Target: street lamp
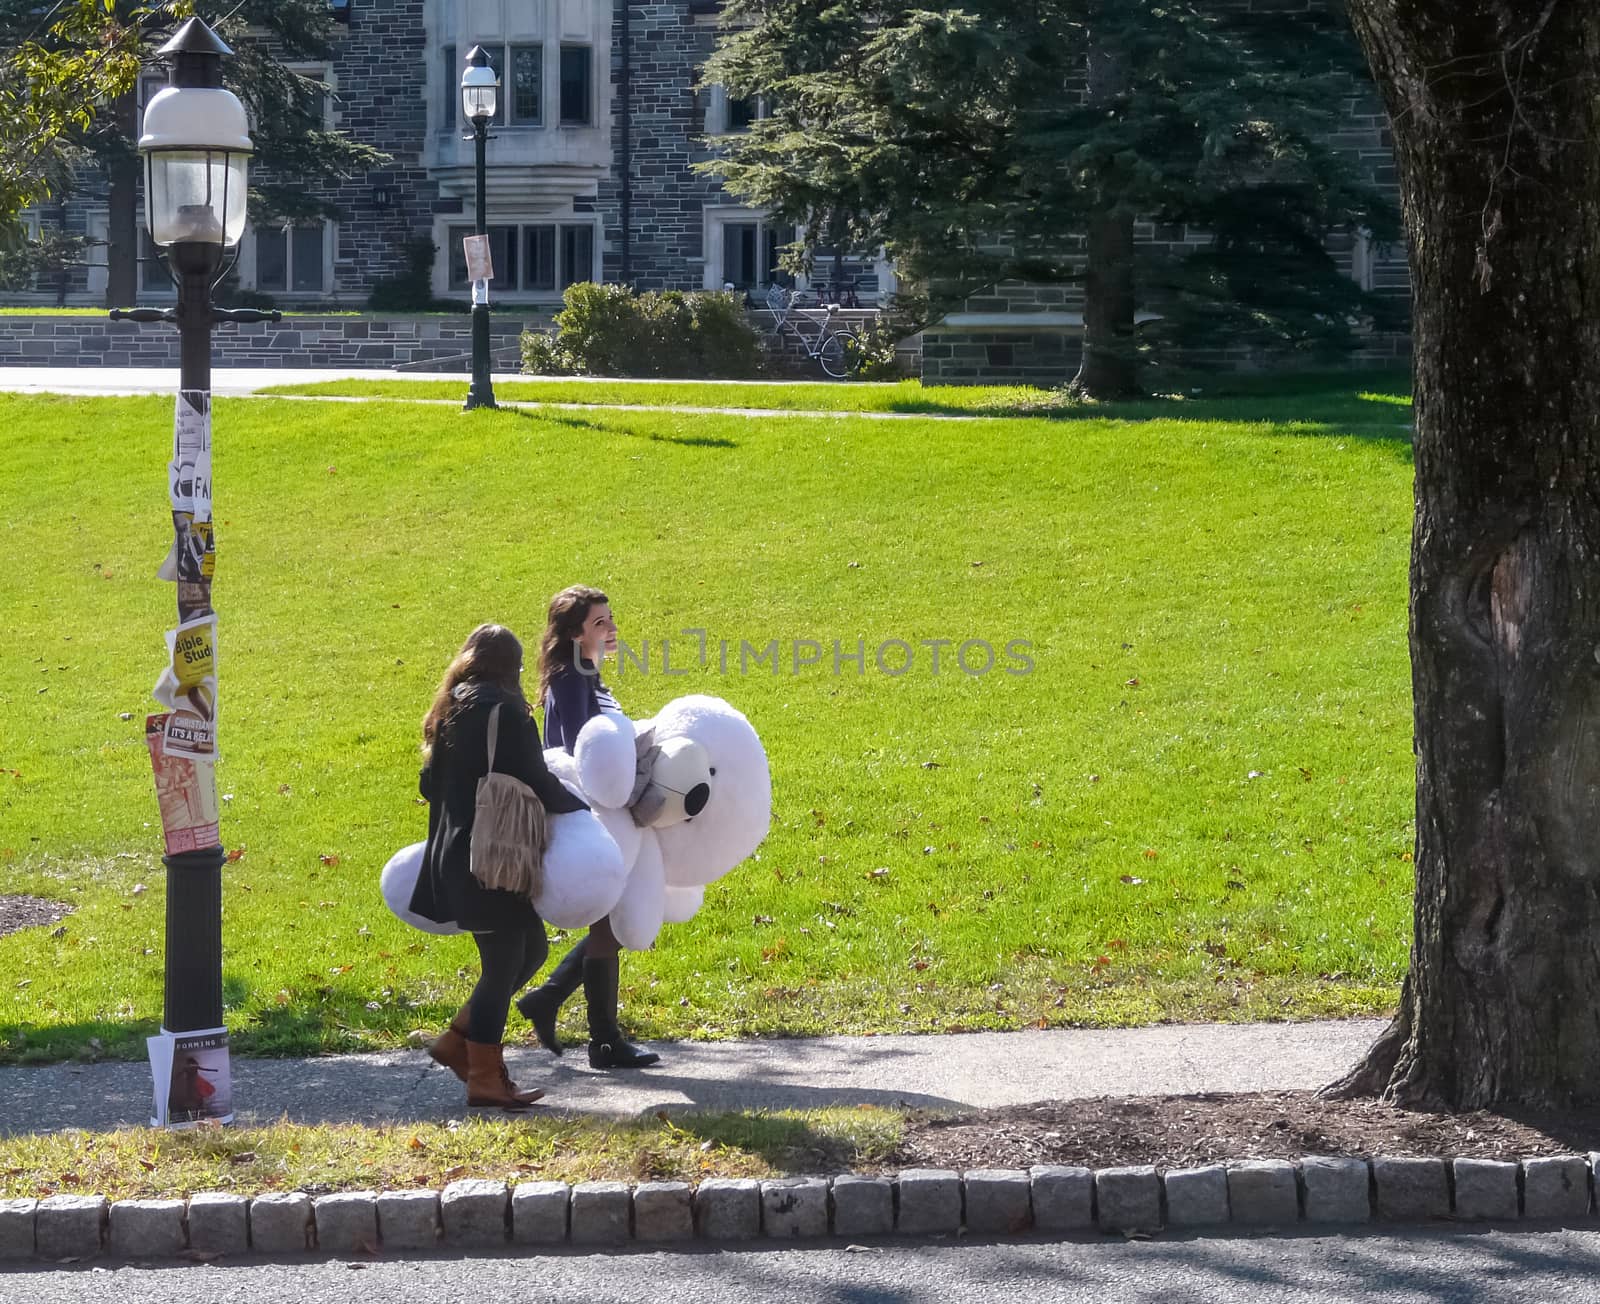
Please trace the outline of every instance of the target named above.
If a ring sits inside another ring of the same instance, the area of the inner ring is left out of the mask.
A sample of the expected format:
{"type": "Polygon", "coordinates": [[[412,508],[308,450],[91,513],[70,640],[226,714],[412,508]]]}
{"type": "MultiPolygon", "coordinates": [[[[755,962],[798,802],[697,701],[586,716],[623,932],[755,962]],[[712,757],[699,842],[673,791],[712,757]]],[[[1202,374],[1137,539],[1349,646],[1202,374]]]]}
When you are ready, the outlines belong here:
{"type": "Polygon", "coordinates": [[[220,276],[225,250],[236,247],[245,227],[247,166],[252,149],[245,112],[238,99],[221,85],[221,59],[232,52],[199,17],[189,19],[157,54],[170,62],[169,85],[150,99],[138,148],[145,159],[146,221],[153,242],[164,250],[178,293],[176,308],[111,310],[112,320],[173,322],[180,333],[180,390],[176,404],[173,455],[169,470],[174,547],[161,574],[177,583],[178,629],[168,636],[171,662],[156,691],[172,712],[147,721],[161,797],[167,873],[164,1033],[179,1033],[223,1028],[221,961],[221,869],[226,860],[215,820],[215,615],[210,602],[214,557],[210,473],[211,329],[219,321],[278,321],[280,312],[216,309],[209,297],[220,276]],[[190,785],[182,800],[169,801],[173,783],[190,785]]]}
{"type": "MultiPolygon", "coordinates": [[[[472,124],[475,147],[475,182],[476,188],[475,229],[481,247],[486,244],[486,148],[489,124],[496,112],[499,77],[491,65],[488,54],[481,46],[476,45],[468,52],[461,82],[462,99],[465,115],[472,124]]],[[[464,408],[469,411],[479,407],[496,407],[490,372],[490,327],[487,276],[473,280],[472,333],[472,379],[464,408]]]]}

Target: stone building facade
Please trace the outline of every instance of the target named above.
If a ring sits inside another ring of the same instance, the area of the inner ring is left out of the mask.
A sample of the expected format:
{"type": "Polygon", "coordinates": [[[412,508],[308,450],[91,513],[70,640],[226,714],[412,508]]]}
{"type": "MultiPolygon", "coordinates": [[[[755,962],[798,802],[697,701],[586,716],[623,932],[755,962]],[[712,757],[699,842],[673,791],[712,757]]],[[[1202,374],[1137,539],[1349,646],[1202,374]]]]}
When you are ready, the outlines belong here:
{"type": "MultiPolygon", "coordinates": [[[[642,289],[765,288],[780,246],[792,238],[690,166],[713,157],[716,136],[741,130],[760,106],[730,101],[719,88],[698,86],[699,72],[715,41],[721,4],[699,0],[352,0],[339,6],[331,61],[296,67],[329,85],[328,123],[393,156],[388,164],[325,193],[341,212],[337,220],[288,229],[250,228],[239,246],[238,283],[292,308],[361,307],[377,283],[404,270],[408,243],[424,236],[436,244],[432,289],[441,299],[467,296],[461,239],[474,228],[474,147],[460,107],[459,81],[467,50],[483,44],[501,75],[500,103],[487,152],[487,216],[496,273],[494,300],[539,311],[557,304],[566,285],[581,280],[629,281],[642,289]]],[[[56,225],[103,240],[107,227],[104,185],[88,176],[66,207],[28,215],[31,226],[56,225]]],[[[849,288],[869,304],[893,282],[887,267],[869,258],[843,264],[849,288]]],[[[98,304],[105,287],[103,248],[67,284],[67,304],[98,304]]],[[[141,295],[156,302],[173,294],[154,249],[141,249],[141,295]]],[[[54,302],[57,286],[5,296],[11,304],[54,302]]],[[[165,80],[153,70],[141,84],[140,106],[165,80]]]]}
{"type": "MultiPolygon", "coordinates": [[[[722,21],[720,0],[339,0],[331,60],[302,69],[328,84],[327,121],[391,155],[390,163],[326,192],[341,214],[333,221],[291,228],[250,228],[239,249],[238,282],[292,310],[362,308],[376,283],[403,271],[410,246],[423,237],[436,245],[431,290],[441,300],[468,297],[461,240],[474,226],[473,144],[464,131],[458,85],[466,51],[483,44],[501,73],[500,107],[488,147],[487,215],[496,272],[494,301],[535,318],[550,313],[567,285],[584,279],[631,283],[641,289],[740,287],[760,296],[791,233],[738,201],[695,165],[714,159],[718,138],[744,129],[761,108],[698,82],[722,21]]],[[[933,381],[1011,380],[1059,383],[1075,370],[1082,305],[1074,288],[1001,284],[923,336],[923,375],[933,381]]],[[[894,292],[892,268],[871,257],[820,260],[814,277],[829,296],[872,306],[894,292]]],[[[1337,140],[1382,179],[1393,172],[1387,125],[1376,99],[1352,93],[1337,140]]],[[[1407,293],[1405,251],[1345,240],[1333,250],[1346,271],[1364,284],[1399,296],[1407,293]]],[[[91,177],[64,207],[28,215],[28,221],[104,238],[107,227],[105,191],[91,177]]],[[[99,304],[105,287],[104,251],[65,282],[2,298],[10,304],[40,303],[99,304]]],[[[140,278],[143,301],[173,297],[165,269],[146,244],[140,278]]],[[[1179,246],[1205,240],[1205,233],[1144,225],[1137,234],[1145,244],[1179,246]]],[[[1373,340],[1372,357],[1403,356],[1406,340],[1373,340]]],[[[1325,0],[1216,0],[1289,9],[1325,0]]],[[[165,82],[154,70],[141,87],[141,103],[165,82]]],[[[1223,348],[1201,362],[1247,364],[1223,348]]]]}

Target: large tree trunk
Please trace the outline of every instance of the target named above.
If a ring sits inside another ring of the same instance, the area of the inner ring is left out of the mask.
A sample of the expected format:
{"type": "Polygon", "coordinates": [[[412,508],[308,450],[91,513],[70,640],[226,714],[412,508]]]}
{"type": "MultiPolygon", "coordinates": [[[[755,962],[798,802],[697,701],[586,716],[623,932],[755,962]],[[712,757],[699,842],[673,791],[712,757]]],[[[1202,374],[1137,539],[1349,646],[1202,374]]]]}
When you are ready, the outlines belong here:
{"type": "Polygon", "coordinates": [[[111,108],[118,131],[130,146],[125,153],[115,154],[107,164],[108,184],[107,273],[105,300],[106,307],[133,306],[137,301],[139,289],[138,260],[140,249],[138,212],[140,166],[131,146],[137,135],[137,104],[135,94],[131,91],[117,99],[111,108]]]}
{"type": "MultiPolygon", "coordinates": [[[[1085,398],[1108,399],[1128,397],[1140,393],[1134,335],[1135,305],[1133,215],[1108,201],[1091,214],[1087,228],[1084,298],[1084,328],[1080,366],[1070,391],[1085,398]]],[[[1091,38],[1086,58],[1086,94],[1091,105],[1108,114],[1117,113],[1117,101],[1128,89],[1128,73],[1116,50],[1091,38]]]]}
{"type": "Polygon", "coordinates": [[[1600,7],[1584,0],[1351,0],[1352,17],[1388,101],[1409,234],[1415,305],[1416,474],[1410,622],[1417,766],[1416,900],[1413,951],[1398,1018],[1360,1066],[1329,1091],[1467,1108],[1506,1102],[1559,1105],[1600,1099],[1600,67],[1600,7]]]}
{"type": "Polygon", "coordinates": [[[1134,333],[1134,226],[1132,214],[1111,210],[1093,215],[1087,230],[1087,262],[1085,274],[1084,329],[1080,368],[1070,388],[1074,394],[1097,399],[1114,399],[1137,395],[1140,391],[1134,333]]]}

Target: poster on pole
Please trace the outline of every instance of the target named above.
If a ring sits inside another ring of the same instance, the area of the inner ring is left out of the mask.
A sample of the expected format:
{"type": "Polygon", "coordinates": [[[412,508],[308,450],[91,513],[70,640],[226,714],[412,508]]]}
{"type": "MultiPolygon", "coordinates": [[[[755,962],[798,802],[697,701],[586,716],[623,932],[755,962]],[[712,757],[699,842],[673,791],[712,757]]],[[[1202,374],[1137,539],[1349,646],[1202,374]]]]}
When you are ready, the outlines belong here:
{"type": "Polygon", "coordinates": [[[151,1066],[153,1089],[152,1126],[182,1128],[208,1122],[227,1124],[234,1122],[228,1036],[225,1027],[179,1033],[162,1032],[146,1039],[151,1066]]]}
{"type": "Polygon", "coordinates": [[[165,741],[168,713],[147,715],[146,740],[154,773],[166,855],[174,855],[217,846],[220,840],[220,818],[214,767],[167,751],[165,741]]]}
{"type": "Polygon", "coordinates": [[[467,268],[467,280],[475,282],[492,280],[494,274],[489,236],[464,236],[463,244],[467,268]]]}
{"type": "Polygon", "coordinates": [[[208,614],[185,621],[166,634],[168,663],[153,689],[153,696],[171,711],[164,725],[164,749],[167,754],[208,762],[216,760],[217,679],[216,674],[216,615],[208,614]]]}

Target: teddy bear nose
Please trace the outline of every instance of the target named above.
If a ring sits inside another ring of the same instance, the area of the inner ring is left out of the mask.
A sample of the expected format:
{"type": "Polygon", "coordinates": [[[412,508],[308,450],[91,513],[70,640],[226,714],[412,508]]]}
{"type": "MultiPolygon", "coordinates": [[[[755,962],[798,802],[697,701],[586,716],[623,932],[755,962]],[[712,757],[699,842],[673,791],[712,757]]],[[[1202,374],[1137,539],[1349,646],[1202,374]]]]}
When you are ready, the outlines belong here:
{"type": "Polygon", "coordinates": [[[710,793],[709,785],[705,783],[697,783],[685,794],[684,803],[686,815],[691,818],[697,816],[705,807],[709,799],[710,793]]]}

